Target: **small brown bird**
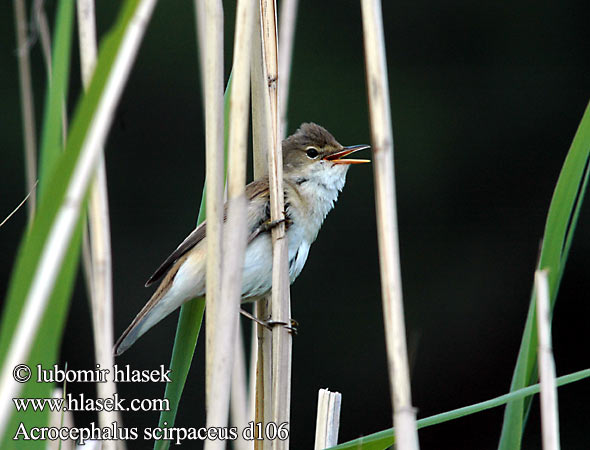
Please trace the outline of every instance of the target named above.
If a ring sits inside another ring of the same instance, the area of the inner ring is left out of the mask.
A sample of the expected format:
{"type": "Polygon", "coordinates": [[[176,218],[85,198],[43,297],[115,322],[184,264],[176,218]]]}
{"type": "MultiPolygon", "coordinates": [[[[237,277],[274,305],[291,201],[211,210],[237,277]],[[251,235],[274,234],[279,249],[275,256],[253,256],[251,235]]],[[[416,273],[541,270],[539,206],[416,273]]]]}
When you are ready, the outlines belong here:
{"type": "MultiPolygon", "coordinates": [[[[282,142],[283,158],[285,208],[287,224],[286,234],[288,239],[289,276],[292,284],[300,273],[307,259],[310,246],[314,242],[326,216],[333,207],[345,183],[346,174],[350,165],[370,162],[366,160],[342,158],[355,152],[370,147],[366,145],[343,147],[324,127],[311,123],[304,123],[297,131],[282,142]]],[[[115,344],[114,353],[119,355],[129,348],[140,336],[186,301],[206,294],[206,222],[203,222],[180,244],[147,281],[147,286],[164,277],[156,291],[115,344]]],[[[269,179],[265,177],[254,181],[245,188],[248,201],[247,220],[249,235],[244,261],[242,284],[242,301],[247,302],[256,300],[270,291],[272,283],[272,252],[270,210],[269,179]]]]}

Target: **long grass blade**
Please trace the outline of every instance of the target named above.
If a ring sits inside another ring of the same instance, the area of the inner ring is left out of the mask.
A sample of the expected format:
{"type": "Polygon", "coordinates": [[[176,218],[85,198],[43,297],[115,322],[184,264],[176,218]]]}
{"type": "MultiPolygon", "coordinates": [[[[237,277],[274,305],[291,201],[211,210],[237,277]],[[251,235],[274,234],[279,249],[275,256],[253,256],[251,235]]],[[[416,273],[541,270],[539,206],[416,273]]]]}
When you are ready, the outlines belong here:
{"type": "Polygon", "coordinates": [[[51,69],[51,80],[47,93],[40,152],[39,194],[42,195],[50,176],[56,165],[59,157],[63,150],[64,146],[62,131],[64,126],[64,106],[67,99],[67,89],[69,77],[72,29],[73,29],[74,2],[63,0],[58,5],[51,69]]]}
{"type": "MultiPolygon", "coordinates": [[[[568,152],[553,194],[547,218],[538,266],[539,270],[548,270],[548,275],[550,298],[550,312],[553,310],[577,222],[580,207],[584,197],[589,173],[588,163],[590,155],[590,102],[586,109],[568,152]]],[[[537,379],[537,347],[538,343],[534,293],[533,289],[524,332],[510,389],[513,391],[534,383],[537,379]]],[[[520,448],[523,430],[530,407],[530,398],[509,403],[506,407],[500,441],[499,448],[503,450],[512,450],[520,448]]]]}
{"type": "MultiPolygon", "coordinates": [[[[540,392],[540,385],[537,384],[485,401],[418,420],[417,427],[419,429],[443,423],[493,408],[501,406],[509,402],[530,397],[540,392]]],[[[332,447],[327,450],[383,450],[392,446],[395,441],[395,428],[391,428],[375,433],[332,447]]],[[[556,385],[561,386],[582,380],[586,378],[590,377],[590,369],[586,369],[556,378],[556,385]]]]}
{"type": "MultiPolygon", "coordinates": [[[[0,354],[2,358],[2,377],[0,383],[0,434],[13,427],[18,419],[32,425],[46,423],[48,414],[34,413],[13,415],[11,398],[15,397],[23,386],[12,379],[14,366],[27,360],[32,367],[39,362],[50,365],[55,362],[62,331],[77,261],[81,231],[80,207],[83,203],[96,159],[110,125],[115,108],[155,2],[151,0],[137,1],[128,0],[124,5],[115,26],[104,41],[94,77],[87,94],[82,99],[77,110],[65,152],[59,155],[46,183],[46,189],[41,196],[38,213],[29,232],[25,236],[20,247],[14,272],[11,280],[5,309],[3,314],[0,338],[0,354]]],[[[51,384],[28,382],[24,393],[26,397],[49,397],[52,388],[51,384]]],[[[6,435],[6,448],[13,445],[12,436],[6,435]]],[[[41,441],[26,444],[33,449],[43,445],[41,441]]]]}
{"type": "MultiPolygon", "coordinates": [[[[175,421],[180,401],[188,373],[192,360],[203,318],[205,307],[205,298],[196,298],[182,305],[180,314],[171,358],[170,369],[173,375],[171,383],[167,383],[164,396],[170,403],[170,410],[161,412],[159,422],[159,427],[172,427],[175,421]]],[[[154,443],[154,450],[160,450],[169,448],[170,441],[166,440],[156,440],[154,443]]],[[[204,219],[204,204],[201,209],[203,214],[199,214],[199,225],[204,219]]]]}
{"type": "MultiPolygon", "coordinates": [[[[33,17],[34,31],[38,34],[41,45],[41,49],[46,68],[48,81],[50,86],[53,80],[53,58],[51,48],[51,39],[49,26],[45,9],[45,0],[35,0],[33,4],[33,17]]],[[[62,140],[65,142],[68,128],[67,117],[66,98],[62,98],[61,129],[62,140]]]]}

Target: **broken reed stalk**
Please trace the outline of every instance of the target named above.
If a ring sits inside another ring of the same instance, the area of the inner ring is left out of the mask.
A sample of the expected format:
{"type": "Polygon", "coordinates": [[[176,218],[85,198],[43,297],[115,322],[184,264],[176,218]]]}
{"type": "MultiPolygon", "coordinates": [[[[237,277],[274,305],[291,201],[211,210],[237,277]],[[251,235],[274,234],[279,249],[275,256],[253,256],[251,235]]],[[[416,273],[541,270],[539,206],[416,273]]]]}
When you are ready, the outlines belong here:
{"type": "Polygon", "coordinates": [[[389,375],[391,386],[394,426],[396,430],[397,448],[401,450],[419,449],[416,427],[416,413],[411,404],[410,382],[404,321],[397,221],[393,152],[393,135],[392,131],[386,58],[381,7],[379,0],[361,0],[366,64],[366,70],[372,137],[379,253],[382,293],[389,375]]]}
{"type": "Polygon", "coordinates": [[[206,407],[208,412],[214,399],[211,395],[211,380],[213,365],[216,304],[219,300],[221,284],[222,233],[223,213],[223,185],[224,175],[223,171],[224,145],[223,131],[224,127],[223,92],[223,10],[221,0],[206,0],[205,7],[205,25],[206,29],[204,78],[205,82],[205,117],[206,139],[206,206],[207,228],[207,258],[206,281],[207,290],[206,301],[206,407]]]}
{"type": "Polygon", "coordinates": [[[340,420],[341,401],[342,395],[337,392],[331,392],[326,389],[320,389],[318,393],[318,404],[316,424],[315,444],[314,447],[315,450],[322,450],[337,445],[340,420]]]}
{"type": "MultiPolygon", "coordinates": [[[[268,156],[271,221],[278,221],[284,218],[284,202],[282,144],[279,114],[280,110],[279,101],[278,42],[276,1],[271,2],[261,2],[261,35],[267,83],[266,97],[270,104],[270,119],[272,135],[272,144],[268,156]]],[[[272,420],[277,427],[289,423],[290,416],[291,371],[292,355],[292,337],[287,328],[282,326],[273,327],[272,335],[272,420]]],[[[288,244],[284,222],[272,229],[273,259],[271,305],[272,320],[290,324],[291,315],[288,268],[288,244]]],[[[273,439],[272,449],[289,449],[289,437],[285,439],[273,439]]]]}
{"type": "Polygon", "coordinates": [[[36,194],[35,187],[37,175],[37,142],[35,126],[35,116],[29,52],[29,46],[27,36],[27,23],[26,6],[24,0],[14,0],[14,6],[15,24],[17,47],[17,55],[19,74],[19,87],[20,91],[23,134],[24,140],[26,180],[26,189],[30,194],[29,201],[27,206],[29,215],[29,222],[32,223],[36,206],[36,194]]]}
{"type": "Polygon", "coordinates": [[[279,52],[280,56],[279,63],[279,72],[281,75],[279,105],[280,103],[280,118],[282,137],[285,137],[287,133],[287,117],[288,95],[289,91],[293,49],[298,5],[298,0],[282,0],[281,5],[279,23],[279,52]]]}
{"type": "Polygon", "coordinates": [[[551,322],[548,274],[548,270],[536,270],[535,275],[536,306],[538,333],[539,342],[538,347],[538,357],[540,384],[540,394],[541,416],[543,450],[559,450],[559,422],[555,367],[551,339],[551,322]]]}
{"type": "MultiPolygon", "coordinates": [[[[114,344],[113,317],[112,263],[107,184],[104,152],[101,151],[94,181],[91,187],[88,211],[89,223],[91,281],[90,286],[92,291],[90,296],[92,313],[95,355],[96,362],[102,369],[115,366],[112,350],[114,344]]],[[[77,5],[78,30],[82,79],[85,90],[89,86],[97,60],[97,49],[94,0],[78,0],[77,5]]],[[[116,392],[116,385],[111,377],[106,383],[98,383],[96,387],[98,398],[112,398],[116,392]]],[[[118,411],[104,411],[98,412],[98,419],[101,427],[107,427],[113,422],[121,423],[121,418],[118,411]]],[[[116,447],[116,441],[104,441],[105,450],[116,447]]]]}
{"type": "MultiPolygon", "coordinates": [[[[239,311],[242,288],[242,271],[247,238],[246,231],[247,200],[245,194],[249,108],[250,41],[253,12],[253,1],[238,2],[236,17],[236,29],[234,41],[233,78],[230,99],[230,114],[228,152],[228,198],[227,221],[223,234],[225,247],[220,295],[217,301],[214,322],[214,348],[212,377],[210,381],[210,401],[208,405],[207,427],[227,427],[228,420],[232,375],[234,367],[234,351],[236,344],[239,311]]],[[[206,440],[205,449],[224,449],[227,443],[222,440],[206,440]]]]}
{"type": "MultiPolygon", "coordinates": [[[[154,7],[156,0],[142,0],[139,4],[121,42],[120,50],[116,56],[93,119],[82,145],[80,155],[65,195],[66,201],[61,205],[50,231],[26,299],[4,363],[0,383],[0,405],[12,405],[10,399],[18,396],[23,385],[13,379],[12,370],[17,364],[27,360],[42,317],[45,311],[74,229],[80,214],[80,207],[95,170],[98,158],[114,116],[114,112],[154,7]]],[[[0,406],[0,440],[3,435],[12,409],[5,406],[0,406]]]]}
{"type": "MultiPolygon", "coordinates": [[[[262,47],[260,2],[256,0],[256,10],[253,28],[251,62],[252,131],[253,139],[253,154],[254,178],[258,179],[266,175],[268,171],[268,154],[272,145],[272,133],[270,129],[270,104],[266,97],[267,85],[267,80],[262,47]]],[[[256,328],[257,343],[256,350],[256,364],[254,398],[254,423],[268,423],[271,419],[272,408],[271,397],[272,372],[271,365],[272,341],[272,333],[265,327],[257,323],[256,328]]],[[[262,320],[270,319],[270,306],[268,296],[256,302],[255,307],[256,317],[262,320]]],[[[254,444],[255,450],[270,449],[270,442],[263,440],[257,435],[254,444]]],[[[255,428],[257,434],[258,428],[255,428]]]]}

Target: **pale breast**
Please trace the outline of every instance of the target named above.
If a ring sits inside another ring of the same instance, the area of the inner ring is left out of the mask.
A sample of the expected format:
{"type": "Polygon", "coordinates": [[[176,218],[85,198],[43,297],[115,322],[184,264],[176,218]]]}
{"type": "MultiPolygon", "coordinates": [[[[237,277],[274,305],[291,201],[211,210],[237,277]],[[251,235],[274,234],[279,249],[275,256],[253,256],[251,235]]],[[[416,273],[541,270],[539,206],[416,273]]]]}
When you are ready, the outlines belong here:
{"type": "MultiPolygon", "coordinates": [[[[245,301],[264,295],[269,292],[272,286],[272,245],[271,234],[267,232],[259,235],[251,242],[246,251],[243,273],[243,281],[242,296],[245,301]]],[[[289,269],[289,275],[290,283],[293,283],[302,270],[304,266],[308,256],[310,245],[305,238],[305,230],[294,222],[287,230],[289,269]]]]}
{"type": "Polygon", "coordinates": [[[242,295],[243,299],[257,297],[266,294],[271,289],[272,283],[272,247],[271,234],[267,232],[258,235],[248,246],[245,254],[242,284],[242,295]]]}

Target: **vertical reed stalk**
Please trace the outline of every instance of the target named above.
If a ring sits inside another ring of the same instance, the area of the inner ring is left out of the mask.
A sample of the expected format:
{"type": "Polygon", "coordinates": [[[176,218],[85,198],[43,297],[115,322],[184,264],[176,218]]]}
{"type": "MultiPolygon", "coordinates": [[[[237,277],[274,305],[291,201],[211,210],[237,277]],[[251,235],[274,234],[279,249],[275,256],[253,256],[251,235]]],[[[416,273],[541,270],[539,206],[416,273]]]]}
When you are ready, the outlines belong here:
{"type": "Polygon", "coordinates": [[[206,40],[205,17],[205,2],[202,0],[194,0],[195,16],[195,22],[199,59],[201,89],[203,96],[203,100],[205,97],[205,71],[205,50],[206,40]]]}
{"type": "MultiPolygon", "coordinates": [[[[74,416],[72,411],[51,411],[49,418],[49,427],[64,428],[68,428],[70,429],[74,427],[74,416]]],[[[53,441],[48,439],[47,443],[46,450],[76,450],[76,440],[71,438],[63,440],[59,439],[53,441]]],[[[52,398],[59,399],[65,399],[65,391],[60,387],[53,389],[52,398]]]]}
{"type": "MultiPolygon", "coordinates": [[[[254,175],[255,180],[262,177],[268,172],[268,154],[272,145],[272,134],[270,130],[270,105],[265,95],[267,84],[267,80],[261,36],[262,31],[261,26],[260,2],[257,3],[252,39],[251,72],[253,153],[254,175]]],[[[256,325],[257,346],[256,351],[256,369],[254,403],[254,419],[256,423],[266,423],[271,420],[272,406],[271,397],[272,371],[271,367],[272,337],[270,330],[260,325],[256,325]]],[[[268,297],[255,302],[256,316],[262,320],[270,319],[270,307],[268,297]]],[[[254,443],[254,449],[259,450],[270,448],[270,442],[256,439],[254,443]]]]}
{"type": "Polygon", "coordinates": [[[52,65],[51,50],[51,41],[49,27],[44,8],[44,0],[34,0],[33,7],[33,22],[38,34],[47,74],[48,79],[51,83],[52,73],[51,69],[52,65]]]}
{"type": "Polygon", "coordinates": [[[35,126],[35,118],[33,92],[31,78],[29,51],[29,46],[27,40],[26,6],[24,0],[14,0],[15,27],[16,31],[17,49],[17,56],[19,72],[19,86],[20,90],[22,123],[24,140],[25,157],[26,167],[26,189],[30,194],[28,205],[29,220],[31,223],[34,216],[36,204],[36,197],[35,186],[37,175],[37,142],[35,126]]]}
{"type": "Polygon", "coordinates": [[[257,179],[265,176],[268,172],[268,154],[272,145],[272,134],[270,130],[270,104],[265,96],[267,88],[267,79],[261,33],[262,35],[261,21],[260,0],[258,0],[256,9],[252,39],[251,68],[252,125],[253,143],[253,158],[254,178],[257,179]]]}
{"type": "Polygon", "coordinates": [[[251,326],[250,350],[251,349],[248,365],[248,388],[247,411],[249,420],[255,419],[256,395],[257,372],[258,350],[258,340],[257,329],[259,325],[256,322],[252,321],[251,326]]]}
{"type": "Polygon", "coordinates": [[[379,253],[383,305],[389,373],[392,394],[393,420],[396,431],[397,448],[402,450],[419,448],[415,412],[411,404],[410,384],[402,298],[402,291],[398,236],[393,153],[393,135],[392,131],[386,58],[381,5],[379,0],[361,0],[366,62],[366,69],[373,147],[379,253]]]}
{"type": "MultiPolygon", "coordinates": [[[[254,419],[255,423],[266,424],[272,420],[272,332],[263,326],[257,323],[256,328],[257,343],[256,352],[256,372],[254,396],[254,419]]],[[[256,316],[260,319],[266,319],[270,318],[270,302],[268,297],[257,301],[256,306],[256,316]]],[[[258,429],[256,426],[255,433],[254,450],[268,450],[272,448],[272,443],[264,439],[264,435],[258,436],[258,429]]]]}
{"type": "Polygon", "coordinates": [[[49,233],[46,244],[43,250],[21,313],[10,347],[4,361],[0,383],[0,439],[3,435],[11,412],[11,398],[17,397],[23,385],[13,380],[12,371],[17,364],[27,360],[42,317],[45,311],[72,234],[80,214],[80,208],[96,166],[99,155],[114,116],[114,112],[147,25],[155,4],[155,0],[142,0],[135,9],[134,16],[127,28],[104,88],[104,92],[99,101],[92,121],[84,139],[79,157],[66,192],[66,199],[61,206],[49,233]]]}
{"type": "MultiPolygon", "coordinates": [[[[210,397],[211,401],[208,405],[207,426],[227,427],[232,376],[237,335],[239,308],[242,289],[242,270],[247,237],[246,230],[247,201],[245,193],[249,104],[249,84],[250,40],[254,1],[240,1],[237,7],[233,65],[232,87],[230,97],[230,114],[228,152],[229,161],[228,170],[228,196],[227,221],[223,234],[226,251],[223,260],[223,268],[220,295],[216,303],[214,334],[213,377],[210,381],[210,397]]],[[[204,449],[225,448],[226,443],[221,440],[206,440],[204,449]]]]}
{"type": "Polygon", "coordinates": [[[280,113],[282,137],[286,136],[287,132],[287,114],[288,98],[290,83],[291,67],[295,33],[298,4],[298,0],[282,0],[281,5],[279,24],[279,52],[280,56],[279,63],[279,72],[281,75],[279,105],[280,103],[280,113]]]}
{"type": "MultiPolygon", "coordinates": [[[[247,235],[247,210],[248,200],[245,195],[250,97],[250,66],[253,25],[256,0],[246,0],[237,3],[232,70],[232,86],[229,105],[230,120],[227,144],[228,148],[228,197],[227,248],[231,250],[226,253],[228,260],[224,260],[224,268],[222,288],[222,298],[228,297],[234,306],[237,318],[241,298],[243,269],[247,235]]],[[[240,324],[238,319],[233,331],[234,335],[235,359],[232,365],[231,396],[231,406],[234,423],[240,430],[244,428],[249,420],[247,398],[248,398],[244,359],[244,348],[240,324]]],[[[244,450],[251,447],[238,432],[238,440],[233,443],[235,448],[244,450]]]]}
{"type": "Polygon", "coordinates": [[[537,270],[535,274],[536,306],[539,343],[538,354],[540,385],[540,394],[542,433],[543,450],[559,450],[559,428],[558,407],[556,383],[555,364],[553,356],[551,338],[551,322],[548,274],[548,270],[537,270]]]}
{"type": "MultiPolygon", "coordinates": [[[[268,156],[271,221],[284,220],[283,166],[279,111],[278,34],[277,25],[276,2],[261,2],[262,45],[266,70],[267,88],[266,96],[270,104],[270,116],[272,143],[268,156]]],[[[272,420],[278,426],[289,422],[290,414],[292,336],[285,327],[275,327],[272,332],[272,420]]],[[[271,309],[273,320],[289,324],[291,316],[288,271],[288,244],[285,232],[285,225],[282,223],[272,229],[273,261],[271,309]]],[[[276,439],[272,442],[272,449],[288,449],[289,439],[284,440],[276,439]]]]}
{"type": "MultiPolygon", "coordinates": [[[[90,266],[92,270],[90,288],[91,286],[90,298],[91,302],[96,363],[103,368],[114,367],[114,358],[112,353],[113,343],[113,307],[112,262],[107,184],[104,154],[101,148],[96,175],[91,187],[88,212],[89,220],[90,253],[91,261],[90,266]]],[[[97,50],[94,0],[78,0],[77,5],[78,31],[80,50],[82,81],[85,89],[89,86],[96,65],[97,50]]],[[[112,378],[105,383],[97,383],[97,397],[102,398],[112,398],[116,392],[116,385],[112,378]]],[[[98,416],[100,427],[107,427],[113,422],[121,423],[120,414],[116,411],[99,411],[98,416]]],[[[104,441],[105,450],[125,445],[116,441],[104,441]]]]}
{"type": "Polygon", "coordinates": [[[205,54],[205,98],[206,114],[205,118],[206,132],[206,205],[207,227],[207,265],[206,284],[207,288],[206,303],[206,406],[208,411],[214,398],[211,395],[211,380],[213,365],[216,306],[220,296],[221,278],[223,203],[223,164],[224,146],[223,133],[224,126],[223,97],[223,8],[220,0],[207,0],[205,4],[206,15],[205,22],[206,31],[205,54]]]}
{"type": "MultiPolygon", "coordinates": [[[[230,413],[231,423],[239,429],[237,430],[243,430],[252,418],[248,390],[248,383],[246,375],[245,352],[240,321],[238,319],[236,333],[236,347],[234,359],[232,378],[230,406],[230,413]]],[[[252,444],[244,439],[240,432],[238,438],[233,442],[234,450],[252,450],[252,444]]],[[[254,392],[253,388],[250,392],[254,392]]]]}
{"type": "MultiPolygon", "coordinates": [[[[255,48],[252,60],[252,87],[253,107],[253,126],[255,157],[255,179],[263,175],[265,156],[268,155],[268,167],[271,202],[271,220],[283,219],[283,209],[282,162],[280,108],[278,42],[276,2],[266,2],[260,1],[258,29],[253,39],[255,48]]],[[[255,422],[266,424],[271,420],[278,425],[289,422],[291,363],[291,337],[285,328],[274,328],[271,339],[269,331],[258,325],[258,337],[256,383],[255,422]],[[272,353],[272,374],[269,362],[272,353]]],[[[284,224],[273,229],[273,286],[271,299],[273,320],[288,323],[290,319],[290,305],[287,260],[287,245],[284,224]]],[[[288,448],[288,439],[283,441],[255,441],[255,448],[288,448]]],[[[257,303],[257,316],[262,319],[269,319],[268,300],[257,303]]],[[[287,8],[286,17],[294,22],[293,4],[287,8]]],[[[285,38],[287,45],[292,47],[289,41],[293,33],[293,27],[286,32],[285,38]]]]}

